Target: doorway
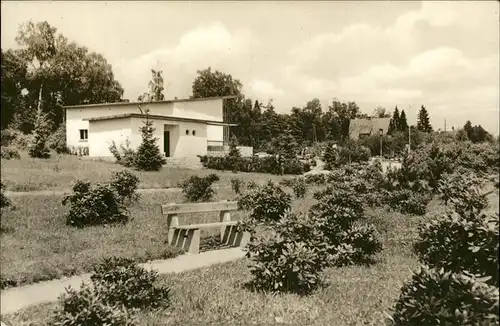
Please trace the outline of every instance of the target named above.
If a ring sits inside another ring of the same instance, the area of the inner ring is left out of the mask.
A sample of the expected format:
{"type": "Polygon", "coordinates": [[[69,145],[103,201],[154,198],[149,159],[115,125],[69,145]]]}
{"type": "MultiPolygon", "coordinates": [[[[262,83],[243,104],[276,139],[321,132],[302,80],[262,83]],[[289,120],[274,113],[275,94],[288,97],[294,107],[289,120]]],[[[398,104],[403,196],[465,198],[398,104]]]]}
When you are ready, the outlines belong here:
{"type": "Polygon", "coordinates": [[[164,131],[163,147],[164,151],[166,157],[170,157],[170,131],[164,131]]]}

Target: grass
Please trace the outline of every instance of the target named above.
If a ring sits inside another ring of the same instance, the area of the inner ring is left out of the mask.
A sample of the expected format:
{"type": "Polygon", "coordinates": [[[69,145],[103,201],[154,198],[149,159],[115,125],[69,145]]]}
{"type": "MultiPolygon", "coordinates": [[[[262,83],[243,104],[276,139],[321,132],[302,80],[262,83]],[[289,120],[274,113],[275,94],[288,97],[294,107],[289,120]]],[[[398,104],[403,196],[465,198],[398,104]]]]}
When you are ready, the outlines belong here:
{"type": "MultiPolygon", "coordinates": [[[[23,151],[20,160],[1,160],[1,176],[7,190],[16,191],[65,190],[70,189],[73,182],[78,179],[86,179],[92,182],[100,182],[110,179],[112,173],[120,170],[127,169],[117,164],[109,162],[85,160],[73,155],[60,155],[54,154],[50,159],[37,159],[31,158],[23,151]]],[[[218,174],[220,178],[219,184],[229,185],[232,178],[239,178],[244,181],[263,180],[280,180],[285,177],[268,174],[250,173],[239,172],[237,175],[229,171],[220,171],[205,169],[197,170],[163,167],[159,172],[148,172],[132,171],[140,178],[140,188],[167,188],[176,187],[182,181],[193,175],[203,176],[212,173],[218,174]]]]}
{"type": "MultiPolygon", "coordinates": [[[[126,226],[102,226],[77,229],[65,225],[64,215],[69,208],[61,206],[62,196],[17,196],[10,198],[17,209],[5,212],[2,217],[2,227],[8,231],[2,233],[1,268],[3,286],[13,286],[58,278],[90,271],[95,263],[104,256],[113,255],[132,258],[139,262],[148,260],[174,257],[181,252],[167,245],[166,217],[161,215],[160,204],[184,201],[181,193],[152,192],[141,194],[141,199],[130,207],[130,216],[134,218],[126,226]]],[[[218,221],[218,212],[179,216],[180,224],[188,224],[218,221]]],[[[231,190],[226,188],[218,191],[215,200],[229,199],[233,195],[231,190]]],[[[207,230],[202,236],[216,235],[214,230],[207,230]]],[[[233,212],[231,218],[238,219],[241,213],[233,212]]]]}
{"type": "MultiPolygon", "coordinates": [[[[411,270],[415,270],[418,266],[417,260],[411,252],[411,246],[407,237],[418,223],[428,217],[401,216],[396,213],[381,214],[384,210],[373,210],[368,213],[372,222],[375,222],[384,234],[384,251],[379,255],[377,264],[370,267],[358,266],[327,269],[324,274],[325,285],[309,296],[300,296],[292,294],[270,295],[252,292],[245,288],[244,284],[252,278],[247,266],[250,260],[245,259],[178,274],[168,274],[160,277],[160,282],[172,288],[172,306],[167,309],[150,312],[139,312],[138,316],[138,325],[249,325],[253,324],[270,325],[280,322],[296,325],[384,325],[387,321],[386,313],[390,315],[390,310],[398,296],[403,282],[411,276],[411,270]]],[[[17,325],[47,325],[57,303],[51,303],[31,307],[4,317],[7,321],[17,325]]]]}

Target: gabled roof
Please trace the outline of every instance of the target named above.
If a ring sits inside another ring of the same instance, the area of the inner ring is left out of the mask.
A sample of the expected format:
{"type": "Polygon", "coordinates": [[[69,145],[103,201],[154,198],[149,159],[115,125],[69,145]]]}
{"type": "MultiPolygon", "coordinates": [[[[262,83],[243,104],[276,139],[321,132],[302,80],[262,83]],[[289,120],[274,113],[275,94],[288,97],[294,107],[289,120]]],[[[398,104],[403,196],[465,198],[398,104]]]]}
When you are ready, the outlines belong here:
{"type": "Polygon", "coordinates": [[[183,118],[170,116],[154,115],[150,115],[135,113],[127,113],[125,114],[121,114],[99,117],[84,119],[90,122],[95,121],[111,120],[129,118],[140,118],[144,119],[148,118],[152,120],[159,120],[172,121],[187,122],[200,123],[209,125],[224,126],[236,126],[239,124],[224,123],[224,122],[208,120],[201,119],[183,118]]]}
{"type": "Polygon", "coordinates": [[[91,108],[89,107],[96,108],[100,107],[119,106],[127,106],[134,105],[134,106],[154,104],[168,103],[183,102],[191,102],[211,100],[218,100],[218,99],[222,100],[227,99],[236,98],[239,96],[221,96],[219,97],[193,98],[185,99],[179,99],[159,101],[141,102],[121,102],[109,103],[91,104],[79,105],[65,106],[62,108],[91,108]]]}
{"type": "Polygon", "coordinates": [[[366,134],[374,135],[374,134],[378,135],[379,129],[382,129],[384,134],[386,134],[388,130],[391,118],[373,118],[369,119],[354,119],[350,120],[349,131],[349,136],[357,138],[361,134],[367,135],[366,134]]]}

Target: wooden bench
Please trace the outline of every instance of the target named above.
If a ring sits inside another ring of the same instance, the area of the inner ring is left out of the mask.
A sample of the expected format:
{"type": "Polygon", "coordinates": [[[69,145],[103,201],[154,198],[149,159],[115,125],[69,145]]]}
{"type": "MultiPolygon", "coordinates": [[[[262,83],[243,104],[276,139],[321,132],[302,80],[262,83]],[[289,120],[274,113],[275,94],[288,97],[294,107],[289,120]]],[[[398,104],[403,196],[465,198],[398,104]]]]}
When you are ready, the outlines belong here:
{"type": "Polygon", "coordinates": [[[161,206],[163,215],[167,215],[168,239],[168,243],[173,246],[184,249],[190,253],[198,254],[200,245],[200,229],[220,228],[221,238],[221,243],[226,245],[233,246],[245,247],[250,237],[249,232],[237,232],[237,226],[238,221],[231,221],[230,212],[238,210],[237,202],[220,201],[222,202],[177,204],[173,203],[161,206]],[[201,213],[203,212],[219,212],[220,222],[184,225],[179,225],[179,215],[193,213],[201,213]]]}

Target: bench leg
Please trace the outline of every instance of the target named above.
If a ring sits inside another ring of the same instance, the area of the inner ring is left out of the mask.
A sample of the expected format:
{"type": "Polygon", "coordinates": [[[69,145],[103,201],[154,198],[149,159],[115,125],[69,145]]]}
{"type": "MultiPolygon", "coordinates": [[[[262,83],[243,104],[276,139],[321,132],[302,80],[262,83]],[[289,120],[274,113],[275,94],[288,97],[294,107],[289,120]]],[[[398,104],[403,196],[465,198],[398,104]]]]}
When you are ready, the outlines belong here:
{"type": "Polygon", "coordinates": [[[190,229],[192,230],[188,230],[187,237],[184,247],[184,249],[193,254],[197,254],[199,253],[200,241],[200,229],[190,229]]]}
{"type": "Polygon", "coordinates": [[[244,248],[248,243],[250,239],[250,233],[248,232],[239,232],[237,235],[235,242],[235,246],[241,247],[244,248]]]}
{"type": "MultiPolygon", "coordinates": [[[[220,222],[227,222],[231,221],[230,212],[225,211],[221,211],[220,214],[220,222]]],[[[224,226],[222,226],[220,230],[220,232],[221,242],[224,243],[224,235],[228,227],[224,226]]]]}
{"type": "Polygon", "coordinates": [[[183,230],[177,229],[170,229],[168,235],[168,244],[174,247],[182,247],[183,240],[184,236],[184,234],[183,230]]]}

